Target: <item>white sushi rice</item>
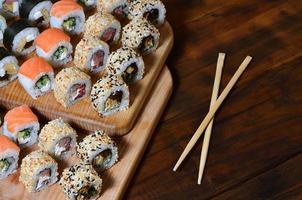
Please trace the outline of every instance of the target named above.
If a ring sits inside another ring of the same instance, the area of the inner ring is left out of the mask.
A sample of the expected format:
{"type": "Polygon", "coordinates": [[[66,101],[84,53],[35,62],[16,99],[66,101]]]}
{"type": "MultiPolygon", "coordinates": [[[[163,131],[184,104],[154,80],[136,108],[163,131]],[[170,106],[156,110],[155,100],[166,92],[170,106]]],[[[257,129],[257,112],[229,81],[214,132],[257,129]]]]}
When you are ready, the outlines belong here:
{"type": "Polygon", "coordinates": [[[43,21],[43,24],[41,25],[45,25],[45,26],[49,24],[50,14],[50,10],[52,6],[52,5],[51,1],[43,1],[39,3],[30,11],[30,12],[28,17],[29,21],[34,22],[38,19],[43,16],[44,20],[45,20],[45,19],[42,12],[44,11],[42,10],[46,10],[48,14],[47,19],[48,17],[48,21],[43,21]]]}
{"type": "Polygon", "coordinates": [[[0,160],[11,157],[14,159],[13,161],[9,167],[6,171],[7,172],[4,172],[0,171],[0,180],[5,178],[9,176],[11,174],[15,172],[16,172],[17,168],[18,168],[19,152],[11,149],[7,149],[6,151],[0,154],[0,160]]]}
{"type": "Polygon", "coordinates": [[[32,45],[31,47],[24,49],[23,48],[21,52],[19,52],[18,49],[19,46],[21,41],[24,39],[28,42],[34,41],[37,36],[39,35],[39,31],[38,28],[30,27],[28,27],[18,33],[14,38],[12,46],[12,51],[18,55],[24,56],[29,54],[35,50],[35,45],[32,45]]]}
{"type": "MultiPolygon", "coordinates": [[[[12,56],[8,56],[4,58],[0,61],[0,76],[4,76],[6,72],[6,70],[4,68],[6,64],[14,63],[12,64],[15,65],[16,68],[17,66],[17,70],[19,69],[18,60],[17,61],[16,57],[12,56]]],[[[9,79],[4,81],[0,81],[0,88],[7,85],[10,82],[16,79],[17,77],[17,73],[14,75],[10,75],[9,79]]]]}
{"type": "Polygon", "coordinates": [[[2,16],[0,14],[0,41],[2,44],[3,40],[3,36],[4,32],[7,27],[6,19],[2,16]]]}

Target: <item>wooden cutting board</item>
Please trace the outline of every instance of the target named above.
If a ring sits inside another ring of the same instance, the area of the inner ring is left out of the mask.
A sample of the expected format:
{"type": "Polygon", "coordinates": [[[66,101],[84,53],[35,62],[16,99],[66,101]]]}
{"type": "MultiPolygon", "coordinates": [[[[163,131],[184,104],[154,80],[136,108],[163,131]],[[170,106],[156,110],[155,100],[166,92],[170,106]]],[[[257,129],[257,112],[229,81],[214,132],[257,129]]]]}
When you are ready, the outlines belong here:
{"type": "MultiPolygon", "coordinates": [[[[120,112],[108,117],[102,118],[98,116],[97,112],[93,109],[89,97],[68,108],[65,108],[55,100],[53,92],[34,100],[27,94],[18,81],[15,81],[7,86],[0,89],[0,103],[8,109],[15,107],[22,104],[28,104],[41,114],[50,119],[54,119],[60,117],[80,128],[87,130],[104,129],[112,135],[124,135],[130,131],[148,96],[156,80],[173,45],[173,32],[170,24],[167,22],[159,28],[161,36],[159,48],[153,53],[144,57],[146,71],[145,76],[142,80],[130,87],[130,107],[127,111],[120,112]]],[[[93,78],[93,83],[102,75],[100,74],[93,78]]]]}
{"type": "MultiPolygon", "coordinates": [[[[162,71],[152,93],[137,122],[129,134],[119,138],[117,142],[118,143],[120,160],[115,166],[100,176],[103,178],[103,188],[102,195],[98,200],[110,200],[121,199],[132,177],[149,141],[163,111],[172,91],[172,79],[169,71],[166,66],[162,71]]],[[[18,182],[20,169],[16,173],[5,179],[0,182],[0,199],[3,200],[59,200],[64,199],[64,195],[58,184],[56,184],[38,193],[28,193],[25,189],[22,183],[18,182]]],[[[76,162],[76,158],[71,158],[69,162],[64,164],[60,163],[60,173],[64,167],[72,165],[76,162]]],[[[38,147],[33,147],[35,148],[22,151],[22,158],[30,151],[38,147]]]]}

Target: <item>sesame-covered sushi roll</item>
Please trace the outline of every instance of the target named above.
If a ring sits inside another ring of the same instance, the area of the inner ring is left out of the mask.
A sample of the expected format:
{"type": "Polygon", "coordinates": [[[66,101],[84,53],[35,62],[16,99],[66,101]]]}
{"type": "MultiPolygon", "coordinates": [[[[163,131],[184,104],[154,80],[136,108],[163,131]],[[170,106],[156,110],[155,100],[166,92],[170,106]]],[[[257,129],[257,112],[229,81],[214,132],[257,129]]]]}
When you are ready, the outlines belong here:
{"type": "Polygon", "coordinates": [[[38,144],[41,149],[49,154],[54,157],[61,160],[67,158],[71,156],[75,153],[77,132],[76,134],[76,132],[69,124],[65,122],[60,118],[51,121],[42,128],[39,137],[39,142],[38,144]]]}
{"type": "Polygon", "coordinates": [[[36,52],[39,56],[44,58],[55,66],[60,66],[65,64],[72,60],[72,56],[73,48],[71,43],[70,42],[70,37],[65,33],[61,30],[56,28],[49,28],[44,31],[36,38],[35,42],[36,48],[36,52]]]}
{"type": "Polygon", "coordinates": [[[51,27],[62,29],[62,30],[70,35],[74,35],[82,33],[84,29],[85,17],[85,15],[83,9],[79,4],[74,1],[70,0],[65,0],[63,1],[59,1],[53,4],[53,5],[50,12],[50,17],[51,15],[50,21],[51,27]]]}
{"type": "Polygon", "coordinates": [[[129,4],[127,0],[98,0],[97,3],[97,10],[100,12],[105,12],[109,13],[113,15],[118,19],[123,19],[127,18],[129,11],[129,4]]]}
{"type": "Polygon", "coordinates": [[[91,97],[92,103],[93,108],[97,111],[100,116],[107,116],[120,111],[128,109],[129,105],[129,88],[120,76],[110,75],[99,80],[93,85],[90,97],[91,97]]]}
{"type": "Polygon", "coordinates": [[[32,152],[25,157],[22,161],[19,180],[24,184],[26,189],[30,192],[38,192],[44,189],[57,182],[58,178],[57,179],[58,173],[58,165],[54,159],[49,155],[41,150],[37,150],[37,151],[32,152]]]}
{"type": "Polygon", "coordinates": [[[4,42],[3,41],[3,36],[4,32],[7,27],[6,19],[1,15],[0,16],[0,43],[4,42]]]}
{"type": "Polygon", "coordinates": [[[25,56],[29,54],[35,50],[35,45],[34,47],[33,43],[35,39],[39,34],[39,32],[38,28],[31,26],[27,21],[23,19],[19,19],[6,28],[4,34],[3,39],[3,43],[6,48],[16,54],[16,55],[25,56]]]}
{"type": "Polygon", "coordinates": [[[129,18],[132,19],[136,18],[140,18],[144,17],[145,18],[151,23],[155,25],[159,25],[163,24],[165,20],[166,10],[164,4],[159,0],[137,0],[130,3],[129,12],[129,18]]]}
{"type": "Polygon", "coordinates": [[[123,28],[122,39],[122,45],[130,47],[136,50],[142,54],[148,54],[156,50],[158,46],[160,34],[156,27],[149,23],[146,19],[142,18],[135,18],[123,28]]]}
{"type": "Polygon", "coordinates": [[[11,55],[4,47],[0,47],[0,88],[7,85],[9,83],[16,79],[17,77],[18,72],[19,68],[18,61],[15,56],[11,55]]]}
{"type": "Polygon", "coordinates": [[[0,0],[0,14],[7,18],[10,18],[19,16],[19,0],[0,0]]]}
{"type": "Polygon", "coordinates": [[[81,163],[74,165],[69,168],[64,169],[62,176],[59,182],[59,184],[61,187],[65,195],[66,199],[71,200],[94,200],[98,199],[101,193],[102,184],[102,180],[98,175],[91,165],[86,165],[82,163],[81,163]]]}
{"type": "Polygon", "coordinates": [[[9,175],[13,173],[17,170],[19,157],[20,148],[13,142],[7,137],[3,135],[0,135],[0,180],[5,178],[9,176],[9,175]]]}
{"type": "Polygon", "coordinates": [[[57,101],[63,105],[64,107],[68,107],[87,97],[90,93],[91,87],[91,80],[90,76],[81,71],[77,68],[73,67],[69,67],[71,68],[66,68],[60,71],[56,76],[55,80],[54,95],[57,101]]]}
{"type": "Polygon", "coordinates": [[[107,70],[109,74],[118,75],[122,76],[123,80],[128,84],[130,84],[137,81],[142,79],[143,78],[144,70],[144,62],[142,58],[136,51],[131,48],[127,47],[121,47],[121,48],[111,53],[108,59],[107,70]]]}
{"type": "Polygon", "coordinates": [[[52,2],[49,0],[22,0],[22,2],[20,6],[20,16],[23,18],[28,19],[29,22],[34,25],[38,26],[42,26],[46,27],[49,26],[50,18],[50,10],[52,6],[52,2]]]}
{"type": "Polygon", "coordinates": [[[75,51],[74,60],[74,64],[79,68],[86,72],[90,72],[94,73],[102,71],[105,67],[109,54],[109,48],[108,44],[100,40],[99,39],[98,37],[94,36],[87,36],[80,41],[76,47],[75,51]]]}
{"type": "Polygon", "coordinates": [[[37,142],[37,137],[40,127],[40,125],[37,117],[27,105],[21,105],[23,106],[16,107],[7,112],[8,113],[4,116],[3,133],[5,135],[18,144],[21,148],[25,147],[30,146],[37,142]]]}
{"type": "Polygon", "coordinates": [[[18,78],[20,83],[26,91],[33,99],[37,99],[38,97],[46,94],[52,90],[54,86],[54,72],[52,66],[46,62],[43,58],[36,56],[34,56],[23,63],[20,68],[18,75],[18,78]]]}
{"type": "Polygon", "coordinates": [[[83,139],[83,141],[78,144],[77,149],[77,154],[78,156],[84,163],[93,165],[96,170],[100,171],[111,168],[118,160],[118,149],[116,145],[112,139],[103,131],[95,131],[94,133],[87,136],[83,139]]]}
{"type": "Polygon", "coordinates": [[[88,18],[85,24],[85,28],[84,37],[91,35],[91,36],[95,36],[106,42],[110,44],[113,43],[117,43],[120,37],[121,25],[119,21],[114,18],[114,16],[108,13],[102,12],[98,12],[88,18]]]}

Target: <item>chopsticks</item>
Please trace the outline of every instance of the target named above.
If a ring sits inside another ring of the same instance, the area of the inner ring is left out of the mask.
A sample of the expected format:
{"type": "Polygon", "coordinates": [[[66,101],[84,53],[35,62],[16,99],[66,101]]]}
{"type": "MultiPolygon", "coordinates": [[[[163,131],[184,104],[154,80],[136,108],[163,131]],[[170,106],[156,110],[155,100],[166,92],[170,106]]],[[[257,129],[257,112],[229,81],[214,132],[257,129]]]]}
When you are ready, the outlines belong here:
{"type": "Polygon", "coordinates": [[[176,171],[182,163],[194,146],[206,128],[218,109],[221,105],[229,93],[236,83],[251,61],[253,57],[247,56],[233,76],[217,100],[210,109],[208,113],[187,145],[177,162],[172,171],[176,171]]]}
{"type": "MultiPolygon", "coordinates": [[[[201,153],[199,170],[198,179],[198,184],[201,184],[202,179],[208,151],[210,139],[212,131],[213,121],[214,121],[214,117],[213,117],[206,129],[204,137],[203,142],[201,153]]],[[[218,98],[220,83],[222,75],[222,71],[224,63],[225,55],[225,53],[219,53],[216,70],[213,88],[210,106],[210,109],[214,107],[213,106],[218,98]]]]}

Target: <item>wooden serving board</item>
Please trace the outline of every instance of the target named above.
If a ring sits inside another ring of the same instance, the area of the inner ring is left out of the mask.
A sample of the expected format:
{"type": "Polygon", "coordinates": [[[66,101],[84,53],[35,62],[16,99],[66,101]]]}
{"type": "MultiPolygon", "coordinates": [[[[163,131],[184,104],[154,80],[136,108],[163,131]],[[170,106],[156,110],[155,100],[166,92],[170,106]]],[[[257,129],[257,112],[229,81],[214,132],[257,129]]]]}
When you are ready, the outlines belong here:
{"type": "MultiPolygon", "coordinates": [[[[103,129],[113,135],[123,135],[129,132],[131,129],[152,88],[173,45],[173,32],[170,24],[167,22],[159,28],[161,36],[159,47],[155,52],[144,57],[145,67],[145,76],[142,80],[130,87],[130,107],[127,111],[120,112],[108,117],[102,118],[98,116],[97,112],[93,109],[89,97],[68,108],[64,108],[61,104],[58,103],[54,97],[53,92],[38,98],[37,100],[33,100],[25,91],[17,80],[7,86],[0,89],[0,103],[4,105],[8,109],[15,107],[22,104],[27,104],[34,108],[43,115],[49,119],[53,119],[61,117],[70,123],[74,124],[80,128],[87,130],[103,129]]],[[[93,77],[93,83],[100,77],[93,77]]]]}
{"type": "MultiPolygon", "coordinates": [[[[100,176],[103,178],[103,183],[102,196],[98,199],[103,200],[110,200],[121,199],[131,178],[132,177],[141,158],[156,126],[160,118],[162,112],[172,92],[172,81],[171,74],[166,66],[162,71],[162,72],[146,105],[142,111],[142,113],[134,127],[129,134],[119,138],[117,142],[118,144],[120,161],[112,168],[100,176]]],[[[22,183],[19,182],[20,169],[16,173],[1,181],[0,182],[0,199],[11,200],[59,200],[64,199],[64,195],[59,186],[58,183],[38,193],[28,193],[25,189],[22,183]]],[[[74,157],[67,163],[59,163],[60,173],[64,167],[70,166],[76,162],[76,158],[74,157]]],[[[35,148],[22,151],[22,158],[30,151],[38,147],[33,147],[35,148]]]]}

